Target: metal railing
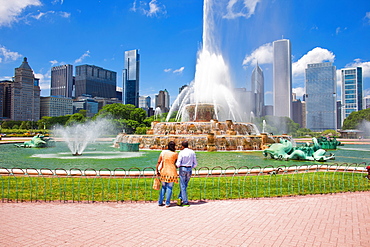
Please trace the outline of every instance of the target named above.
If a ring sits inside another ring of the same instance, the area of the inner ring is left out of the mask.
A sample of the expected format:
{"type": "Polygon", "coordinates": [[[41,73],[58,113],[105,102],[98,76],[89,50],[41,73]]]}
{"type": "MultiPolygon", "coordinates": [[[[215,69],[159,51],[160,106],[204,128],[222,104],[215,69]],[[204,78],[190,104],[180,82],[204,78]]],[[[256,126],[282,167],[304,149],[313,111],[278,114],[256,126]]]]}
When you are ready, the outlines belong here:
{"type": "MultiPolygon", "coordinates": [[[[190,200],[207,200],[251,198],[333,193],[352,191],[370,191],[370,183],[366,175],[366,163],[345,164],[300,166],[296,165],[289,167],[284,166],[276,167],[269,166],[263,167],[258,166],[250,167],[245,166],[239,167],[231,166],[224,168],[219,166],[211,168],[201,167],[193,170],[193,175],[188,188],[188,196],[190,200]]],[[[135,168],[126,169],[118,168],[112,170],[105,168],[99,170],[91,169],[82,170],[77,168],[67,170],[62,168],[53,170],[46,168],[39,169],[29,168],[14,168],[10,169],[0,167],[0,193],[2,202],[42,201],[47,202],[55,201],[66,202],[90,202],[156,201],[159,193],[151,188],[155,174],[154,168],[148,167],[143,169],[135,168]]],[[[174,186],[173,199],[179,192],[179,186],[174,186]]]]}

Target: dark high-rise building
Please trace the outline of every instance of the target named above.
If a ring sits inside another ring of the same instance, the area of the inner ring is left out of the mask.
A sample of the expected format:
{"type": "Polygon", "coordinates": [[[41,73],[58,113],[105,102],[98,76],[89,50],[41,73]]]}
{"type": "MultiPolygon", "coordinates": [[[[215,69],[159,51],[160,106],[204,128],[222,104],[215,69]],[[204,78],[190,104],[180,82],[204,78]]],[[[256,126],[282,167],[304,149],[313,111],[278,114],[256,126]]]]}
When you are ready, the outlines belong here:
{"type": "Polygon", "coordinates": [[[341,119],[342,119],[341,109],[342,107],[342,103],[339,99],[336,104],[337,112],[337,129],[341,129],[342,123],[341,119]]]}
{"type": "Polygon", "coordinates": [[[138,54],[138,50],[131,50],[129,51],[125,51],[124,63],[123,76],[123,103],[126,104],[131,104],[136,106],[137,108],[139,105],[139,75],[140,59],[140,55],[138,54]]]}
{"type": "Polygon", "coordinates": [[[179,94],[185,89],[190,86],[187,85],[184,85],[180,87],[179,90],[179,94]]]}
{"type": "Polygon", "coordinates": [[[116,98],[116,72],[108,70],[92,65],[82,65],[76,66],[75,81],[75,96],[78,97],[85,94],[91,95],[91,97],[116,98]]]}
{"type": "Polygon", "coordinates": [[[51,96],[61,96],[70,98],[74,96],[75,95],[72,95],[74,83],[73,82],[73,65],[68,64],[66,65],[56,66],[51,68],[51,88],[50,92],[51,96]]]}
{"type": "Polygon", "coordinates": [[[300,99],[296,99],[295,94],[292,95],[294,95],[292,103],[292,119],[294,122],[299,124],[302,129],[303,127],[303,107],[302,103],[300,99]]]}

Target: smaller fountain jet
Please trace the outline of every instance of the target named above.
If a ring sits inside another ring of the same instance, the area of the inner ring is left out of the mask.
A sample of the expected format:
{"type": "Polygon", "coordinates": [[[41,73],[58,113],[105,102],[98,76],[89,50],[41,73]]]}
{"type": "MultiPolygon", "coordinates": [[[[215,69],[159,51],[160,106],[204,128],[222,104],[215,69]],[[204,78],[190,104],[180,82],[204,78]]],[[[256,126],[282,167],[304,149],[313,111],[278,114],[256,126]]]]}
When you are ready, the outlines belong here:
{"type": "Polygon", "coordinates": [[[80,156],[86,148],[89,143],[93,143],[98,138],[102,135],[107,132],[111,125],[109,121],[105,119],[100,119],[98,120],[84,123],[80,123],[65,127],[59,127],[55,129],[55,135],[60,136],[67,144],[73,156],[80,156]]]}

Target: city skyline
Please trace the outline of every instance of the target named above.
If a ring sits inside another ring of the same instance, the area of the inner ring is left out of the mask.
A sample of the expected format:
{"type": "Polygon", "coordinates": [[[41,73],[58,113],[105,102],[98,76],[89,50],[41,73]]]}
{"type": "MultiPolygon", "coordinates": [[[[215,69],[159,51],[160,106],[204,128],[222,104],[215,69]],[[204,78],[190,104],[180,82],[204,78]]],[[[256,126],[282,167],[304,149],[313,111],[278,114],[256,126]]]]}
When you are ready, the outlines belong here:
{"type": "MultiPolygon", "coordinates": [[[[138,49],[140,53],[140,95],[147,95],[154,99],[159,90],[167,89],[173,102],[180,87],[190,83],[194,78],[196,58],[202,39],[203,2],[194,0],[183,2],[164,0],[112,2],[86,1],[71,2],[60,0],[51,1],[29,0],[31,1],[4,2],[0,22],[0,79],[10,79],[24,57],[28,58],[36,77],[40,78],[41,96],[50,96],[50,83],[51,67],[66,64],[78,65],[87,64],[98,66],[117,72],[117,85],[122,88],[122,75],[124,52],[129,50],[138,49]]],[[[245,87],[251,91],[251,74],[257,62],[264,72],[266,105],[272,104],[272,42],[282,38],[290,40],[292,48],[293,91],[299,96],[303,95],[304,81],[304,71],[309,63],[333,62],[339,72],[342,68],[362,66],[363,70],[364,96],[370,95],[370,50],[367,42],[370,37],[370,4],[366,0],[358,1],[354,4],[346,1],[327,1],[323,2],[315,0],[293,1],[278,1],[259,0],[244,2],[250,4],[245,6],[243,1],[221,1],[215,12],[218,26],[215,31],[222,45],[222,53],[231,68],[232,78],[236,88],[245,87]]],[[[341,78],[339,74],[337,81],[340,89],[341,78]]]]}

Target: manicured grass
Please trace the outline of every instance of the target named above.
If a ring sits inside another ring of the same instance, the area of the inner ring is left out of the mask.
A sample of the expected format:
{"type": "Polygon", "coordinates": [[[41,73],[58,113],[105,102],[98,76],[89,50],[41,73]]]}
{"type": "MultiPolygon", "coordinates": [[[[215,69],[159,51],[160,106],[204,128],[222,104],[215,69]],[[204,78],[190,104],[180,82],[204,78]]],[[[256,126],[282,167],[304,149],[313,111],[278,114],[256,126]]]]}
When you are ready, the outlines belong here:
{"type": "MultiPolygon", "coordinates": [[[[190,200],[213,200],[234,199],[268,197],[334,193],[353,191],[366,191],[370,190],[370,182],[365,178],[363,173],[341,172],[313,172],[311,173],[301,173],[277,175],[243,176],[215,176],[201,177],[193,176],[189,185],[188,192],[190,200]]],[[[113,201],[117,202],[126,201],[156,201],[158,197],[158,192],[152,189],[153,178],[148,177],[136,178],[124,177],[126,178],[108,178],[96,176],[92,177],[83,176],[77,177],[9,176],[0,176],[0,193],[2,202],[11,201],[40,201],[85,202],[98,202],[113,201]]],[[[179,186],[175,185],[173,193],[174,200],[179,192],[179,186]]]]}

